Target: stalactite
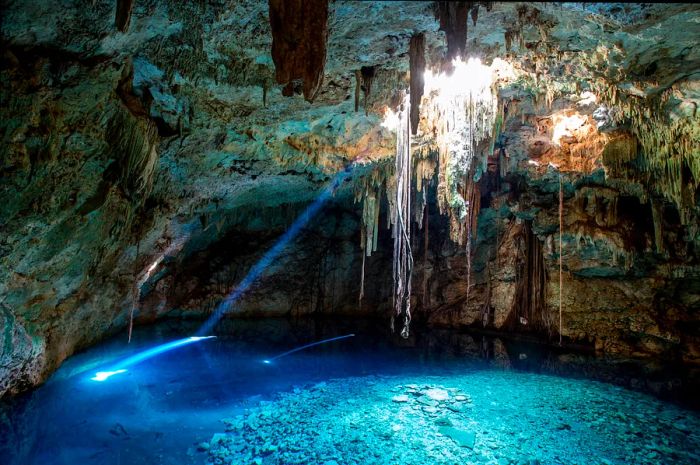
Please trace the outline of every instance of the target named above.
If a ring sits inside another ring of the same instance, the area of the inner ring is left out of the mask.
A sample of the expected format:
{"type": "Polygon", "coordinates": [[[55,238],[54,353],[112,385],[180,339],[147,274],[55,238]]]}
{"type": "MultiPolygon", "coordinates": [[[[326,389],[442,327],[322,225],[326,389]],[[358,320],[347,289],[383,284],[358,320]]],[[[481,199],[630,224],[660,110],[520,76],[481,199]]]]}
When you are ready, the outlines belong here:
{"type": "Polygon", "coordinates": [[[519,263],[516,273],[517,285],[512,307],[504,326],[512,330],[520,329],[526,331],[542,332],[551,335],[552,323],[546,307],[545,298],[547,277],[541,243],[537,237],[532,231],[531,224],[526,222],[522,226],[520,234],[516,237],[519,263]]]}
{"type": "Polygon", "coordinates": [[[400,335],[406,339],[409,335],[409,327],[411,319],[411,277],[413,265],[410,224],[411,218],[411,184],[412,178],[410,137],[411,133],[410,122],[410,98],[407,94],[403,100],[402,107],[399,112],[399,124],[396,130],[397,137],[395,167],[395,209],[392,213],[394,243],[393,260],[393,276],[394,286],[393,301],[392,330],[395,329],[395,319],[402,319],[400,335]]]}
{"type": "Polygon", "coordinates": [[[328,33],[328,0],[268,0],[270,21],[272,36],[272,58],[275,65],[275,74],[277,82],[285,85],[282,95],[289,96],[293,94],[293,80],[303,79],[303,93],[306,100],[312,102],[316,96],[322,84],[325,64],[328,33]]]}
{"type": "MultiPolygon", "coordinates": [[[[621,174],[637,179],[648,185],[651,190],[660,194],[676,204],[683,224],[688,224],[694,219],[692,192],[700,186],[700,149],[696,141],[700,139],[700,119],[697,114],[690,116],[673,119],[669,118],[668,104],[676,89],[672,87],[659,94],[641,99],[637,97],[618,93],[617,86],[602,80],[593,83],[594,90],[604,105],[615,110],[610,112],[613,125],[628,125],[639,146],[638,161],[634,169],[623,170],[621,174]]],[[[613,155],[619,155],[620,151],[614,145],[608,153],[608,160],[615,162],[613,155]]]]}
{"type": "Polygon", "coordinates": [[[358,112],[359,108],[361,88],[362,75],[360,70],[355,70],[355,83],[354,106],[354,112],[358,112]]]}
{"type": "Polygon", "coordinates": [[[461,193],[467,188],[466,184],[471,183],[469,176],[478,145],[492,135],[499,105],[491,87],[492,71],[474,60],[464,64],[456,63],[455,74],[466,80],[470,83],[458,89],[447,89],[445,94],[440,93],[440,88],[449,87],[449,83],[442,81],[440,77],[431,80],[431,92],[435,91],[439,95],[430,101],[431,105],[426,105],[427,118],[434,122],[437,136],[438,156],[438,204],[441,214],[447,213],[450,218],[450,237],[455,243],[464,244],[466,231],[471,228],[466,226],[469,214],[469,199],[461,193]]]}
{"type": "Polygon", "coordinates": [[[364,196],[363,204],[362,223],[364,227],[364,238],[363,249],[366,255],[371,255],[372,252],[376,251],[377,243],[378,224],[379,212],[379,201],[377,193],[373,192],[369,192],[364,196]]]}
{"type": "Polygon", "coordinates": [[[448,67],[453,59],[459,57],[465,57],[467,40],[468,26],[467,20],[470,14],[475,27],[478,17],[479,4],[484,5],[489,12],[493,2],[474,2],[452,1],[437,1],[435,4],[435,15],[440,24],[440,30],[445,33],[447,44],[447,50],[446,63],[448,67]]]}
{"type": "Polygon", "coordinates": [[[149,120],[134,116],[126,110],[119,110],[112,120],[108,129],[107,138],[119,169],[119,184],[130,199],[139,204],[144,201],[150,192],[158,160],[157,147],[158,138],[156,125],[149,120]]]}
{"type": "Polygon", "coordinates": [[[372,84],[374,80],[376,70],[374,66],[363,66],[360,71],[361,71],[362,83],[362,87],[364,95],[364,102],[365,114],[368,115],[369,101],[369,96],[370,98],[372,84]]]}
{"type": "Polygon", "coordinates": [[[488,154],[493,154],[500,137],[503,130],[505,115],[505,102],[499,102],[497,106],[497,112],[494,119],[494,126],[491,135],[491,141],[488,154]]]}
{"type": "Polygon", "coordinates": [[[510,30],[506,29],[504,33],[504,39],[506,52],[510,52],[512,46],[512,42],[515,35],[516,35],[515,31],[510,30]]]}
{"type": "Polygon", "coordinates": [[[391,183],[387,177],[389,172],[386,166],[380,166],[358,181],[355,186],[355,203],[361,202],[362,206],[360,243],[363,259],[362,263],[359,302],[361,303],[364,293],[364,282],[366,258],[376,251],[378,242],[379,221],[382,190],[386,190],[391,206],[392,199],[390,194],[391,188],[391,183]]]}
{"type": "Polygon", "coordinates": [[[117,0],[116,12],[115,17],[115,25],[117,29],[121,32],[125,32],[129,29],[130,20],[133,8],[134,0],[117,0]]]}
{"type": "Polygon", "coordinates": [[[654,231],[654,236],[655,248],[657,253],[664,253],[663,234],[663,218],[662,211],[663,205],[659,200],[652,197],[650,200],[652,215],[654,231]]]}
{"type": "Polygon", "coordinates": [[[471,7],[471,2],[438,1],[436,4],[436,15],[439,20],[440,26],[440,30],[445,33],[447,44],[447,61],[449,62],[458,57],[463,57],[465,54],[468,27],[467,22],[468,13],[471,7]]]}
{"type": "Polygon", "coordinates": [[[610,171],[613,176],[630,177],[626,165],[638,157],[638,148],[637,139],[634,135],[627,133],[610,138],[604,148],[602,155],[603,164],[610,171]]]}
{"type": "Polygon", "coordinates": [[[425,57],[425,46],[424,33],[413,34],[410,41],[409,49],[410,87],[410,97],[411,109],[410,118],[412,134],[416,134],[417,132],[420,114],[420,104],[424,91],[425,57]]]}
{"type": "MultiPolygon", "coordinates": [[[[434,177],[437,164],[435,160],[436,154],[431,149],[425,149],[421,150],[417,150],[413,155],[415,173],[414,174],[416,185],[416,192],[424,192],[424,184],[431,181],[434,177]]],[[[416,222],[420,224],[421,220],[416,222]]]]}

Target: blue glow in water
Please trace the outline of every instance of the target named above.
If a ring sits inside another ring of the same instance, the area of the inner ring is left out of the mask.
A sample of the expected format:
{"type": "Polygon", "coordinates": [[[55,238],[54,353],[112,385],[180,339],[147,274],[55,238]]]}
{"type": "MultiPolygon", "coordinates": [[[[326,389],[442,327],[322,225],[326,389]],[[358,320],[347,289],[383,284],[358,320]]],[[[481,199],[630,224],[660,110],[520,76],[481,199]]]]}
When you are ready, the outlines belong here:
{"type": "Polygon", "coordinates": [[[349,334],[319,341],[302,346],[282,353],[274,357],[261,361],[265,364],[271,364],[273,361],[296,352],[315,346],[331,342],[348,338],[356,336],[354,334],[349,334]]]}
{"type": "Polygon", "coordinates": [[[109,371],[101,371],[96,373],[96,375],[90,380],[99,381],[103,381],[114,375],[126,372],[128,370],[124,369],[117,369],[119,370],[109,371]]]}
{"type": "MultiPolygon", "coordinates": [[[[616,386],[585,379],[591,376],[637,386],[642,382],[656,390],[660,383],[678,389],[665,395],[675,399],[682,395],[697,405],[698,380],[650,367],[607,362],[582,354],[567,356],[565,352],[517,341],[499,341],[471,334],[444,330],[423,333],[410,348],[393,344],[375,322],[354,319],[344,322],[319,320],[313,325],[295,324],[283,319],[231,322],[232,334],[183,347],[148,360],[102,382],[88,381],[99,370],[110,371],[137,351],[123,355],[124,341],[122,335],[67,360],[45,385],[5,404],[0,401],[0,465],[104,465],[174,463],[207,464],[209,452],[193,452],[191,445],[211,441],[214,434],[223,432],[222,420],[258,411],[261,400],[273,415],[256,430],[240,434],[257,434],[271,441],[281,440],[270,428],[290,428],[289,441],[324,424],[323,436],[344,438],[330,419],[360,411],[359,428],[389,458],[396,449],[375,434],[401,424],[395,439],[427,437],[434,445],[434,421],[424,415],[427,436],[414,419],[390,414],[408,407],[391,401],[397,386],[413,385],[460,389],[472,396],[467,428],[500,447],[494,451],[527,463],[535,455],[541,463],[603,463],[602,456],[611,463],[698,463],[700,417],[695,413],[616,386]],[[299,387],[309,418],[299,418],[298,410],[282,411],[279,393],[289,393],[283,398],[294,399],[294,389],[299,387]],[[272,357],[311,341],[354,332],[354,337],[313,347],[273,361],[272,357]],[[634,460],[632,455],[612,457],[607,452],[642,451],[646,458],[648,443],[664,444],[671,452],[654,449],[655,459],[634,460]],[[334,401],[341,397],[358,399],[357,405],[334,401]],[[292,337],[305,337],[299,345],[285,346],[292,337]],[[515,442],[508,431],[528,431],[515,442]],[[299,421],[308,422],[309,429],[293,428],[299,421]],[[506,405],[493,399],[510,399],[506,405]],[[655,373],[645,379],[639,373],[655,373]],[[305,396],[309,388],[315,395],[305,396]]],[[[150,341],[141,351],[184,338],[179,334],[194,334],[200,324],[184,320],[174,328],[173,322],[135,328],[136,341],[150,341]]],[[[303,454],[338,455],[334,441],[309,441],[303,454]]],[[[252,438],[232,463],[244,463],[251,448],[264,446],[252,438]]],[[[429,455],[416,459],[422,448],[416,448],[411,463],[434,463],[429,455]]],[[[444,413],[463,425],[464,414],[444,408],[444,413]]],[[[363,455],[344,454],[360,463],[374,462],[363,455]]],[[[439,448],[455,451],[449,438],[440,440],[439,448]]],[[[468,447],[459,463],[470,463],[468,447]]],[[[268,460],[290,464],[271,453],[268,460]]],[[[409,395],[409,404],[418,398],[409,395]]]]}
{"type": "MultiPolygon", "coordinates": [[[[136,354],[126,359],[110,370],[98,372],[90,380],[102,382],[108,379],[112,376],[126,372],[129,367],[167,351],[195,342],[216,336],[202,336],[210,331],[230,308],[255,281],[289,243],[301,230],[321,209],[325,203],[335,192],[355,165],[352,163],[339,173],[324,189],[321,193],[294,222],[289,228],[250,270],[240,283],[223,299],[214,312],[200,328],[195,336],[167,343],[136,354]]],[[[268,364],[273,360],[297,351],[316,345],[354,335],[347,335],[338,338],[334,338],[307,345],[279,355],[264,362],[268,364]]]]}
{"type": "Polygon", "coordinates": [[[163,353],[177,348],[207,339],[215,338],[217,336],[194,336],[162,344],[157,346],[137,353],[125,359],[119,363],[111,370],[97,372],[90,380],[102,382],[115,375],[126,372],[127,368],[163,353]]]}
{"type": "Polygon", "coordinates": [[[230,308],[251,286],[255,281],[289,243],[301,230],[321,209],[325,203],[335,192],[354,166],[352,162],[333,179],[320,194],[293,223],[289,228],[250,270],[242,280],[221,302],[213,313],[202,326],[197,333],[199,335],[209,333],[230,308]]]}

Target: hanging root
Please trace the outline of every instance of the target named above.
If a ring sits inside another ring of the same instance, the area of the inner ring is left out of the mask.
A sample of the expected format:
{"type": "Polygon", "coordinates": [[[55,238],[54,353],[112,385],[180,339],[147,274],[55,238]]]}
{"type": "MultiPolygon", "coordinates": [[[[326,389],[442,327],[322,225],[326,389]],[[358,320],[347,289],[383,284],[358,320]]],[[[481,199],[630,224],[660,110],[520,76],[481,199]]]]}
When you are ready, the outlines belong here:
{"type": "Polygon", "coordinates": [[[476,233],[478,225],[478,216],[480,209],[480,195],[479,184],[473,181],[473,177],[472,172],[475,170],[472,168],[466,182],[467,187],[465,196],[468,200],[467,204],[466,227],[466,244],[467,266],[467,290],[466,297],[468,302],[471,286],[472,256],[472,244],[476,239],[476,233]]]}
{"type": "Polygon", "coordinates": [[[430,298],[428,290],[428,274],[427,270],[428,262],[429,233],[428,206],[427,201],[424,205],[425,212],[424,213],[424,245],[423,268],[423,281],[422,286],[423,308],[425,309],[429,306],[430,302],[430,298]]]}
{"type": "Polygon", "coordinates": [[[559,194],[559,345],[562,346],[562,299],[563,285],[562,262],[562,253],[563,249],[562,245],[563,225],[563,180],[561,174],[559,178],[560,183],[559,194]]]}
{"type": "Polygon", "coordinates": [[[405,95],[400,113],[400,123],[397,129],[397,135],[395,169],[395,201],[392,220],[394,241],[393,260],[393,276],[394,288],[393,301],[392,332],[394,328],[394,317],[403,318],[401,336],[405,338],[409,337],[409,327],[411,319],[410,305],[411,289],[411,277],[413,265],[413,261],[410,243],[411,200],[410,196],[411,184],[410,121],[409,117],[410,109],[409,96],[405,95]]]}
{"type": "Polygon", "coordinates": [[[489,324],[490,315],[491,311],[492,287],[491,278],[491,268],[490,264],[487,264],[487,284],[486,295],[481,311],[482,327],[486,328],[489,324]]]}
{"type": "Polygon", "coordinates": [[[362,304],[362,300],[364,296],[364,286],[365,270],[366,254],[363,246],[362,255],[361,277],[360,286],[359,299],[359,305],[361,309],[362,304]]]}

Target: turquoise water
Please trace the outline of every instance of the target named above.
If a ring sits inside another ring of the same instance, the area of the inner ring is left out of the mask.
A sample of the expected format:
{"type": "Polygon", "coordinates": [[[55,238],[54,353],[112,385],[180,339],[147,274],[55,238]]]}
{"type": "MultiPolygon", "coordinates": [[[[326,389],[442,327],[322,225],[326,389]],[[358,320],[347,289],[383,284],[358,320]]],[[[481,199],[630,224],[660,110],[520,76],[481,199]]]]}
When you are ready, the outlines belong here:
{"type": "Polygon", "coordinates": [[[657,397],[694,402],[694,372],[665,371],[648,364],[593,359],[580,354],[552,352],[540,347],[449,331],[417,332],[416,340],[398,341],[376,332],[370,322],[257,321],[226,321],[222,323],[216,338],[187,345],[129,367],[127,371],[99,383],[90,379],[95,373],[145,349],[191,335],[197,328],[168,323],[137,330],[129,346],[122,335],[69,359],[43,387],[0,406],[0,463],[9,465],[60,464],[377,464],[613,464],[700,463],[700,416],[697,411],[657,397]],[[350,333],[356,336],[292,353],[267,365],[263,361],[305,344],[350,333]],[[624,388],[629,385],[658,395],[624,388]]]}

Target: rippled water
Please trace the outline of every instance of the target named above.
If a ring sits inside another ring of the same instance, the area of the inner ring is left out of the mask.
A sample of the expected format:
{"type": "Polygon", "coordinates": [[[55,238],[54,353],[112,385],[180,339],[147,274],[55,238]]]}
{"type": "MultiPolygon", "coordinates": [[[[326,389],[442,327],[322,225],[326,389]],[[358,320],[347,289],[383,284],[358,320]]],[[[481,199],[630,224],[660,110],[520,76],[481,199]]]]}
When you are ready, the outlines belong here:
{"type": "Polygon", "coordinates": [[[416,339],[398,342],[376,331],[376,324],[360,321],[327,323],[316,321],[226,321],[221,324],[217,338],[178,348],[130,367],[128,371],[98,383],[90,379],[95,373],[143,349],[193,334],[197,326],[168,322],[138,330],[129,346],[122,335],[69,359],[43,387],[0,405],[0,463],[10,465],[51,464],[150,464],[259,463],[531,463],[698,463],[700,419],[695,408],[696,373],[680,367],[665,370],[655,364],[595,359],[580,354],[552,352],[540,346],[512,343],[451,331],[416,332],[416,339]],[[418,401],[425,389],[458,390],[470,398],[469,408],[454,412],[445,401],[433,406],[418,401]],[[356,336],[293,353],[266,364],[262,362],[295,347],[348,333],[356,336]],[[447,425],[476,438],[473,447],[462,447],[439,429],[447,425]],[[331,431],[336,441],[321,441],[309,431],[331,431]],[[669,401],[624,388],[619,385],[655,392],[669,401]],[[253,429],[245,425],[251,414],[257,415],[253,429]],[[391,401],[396,395],[407,395],[407,402],[391,401]],[[355,427],[347,427],[347,417],[352,416],[355,427]],[[617,385],[590,380],[607,380],[617,385]]]}

